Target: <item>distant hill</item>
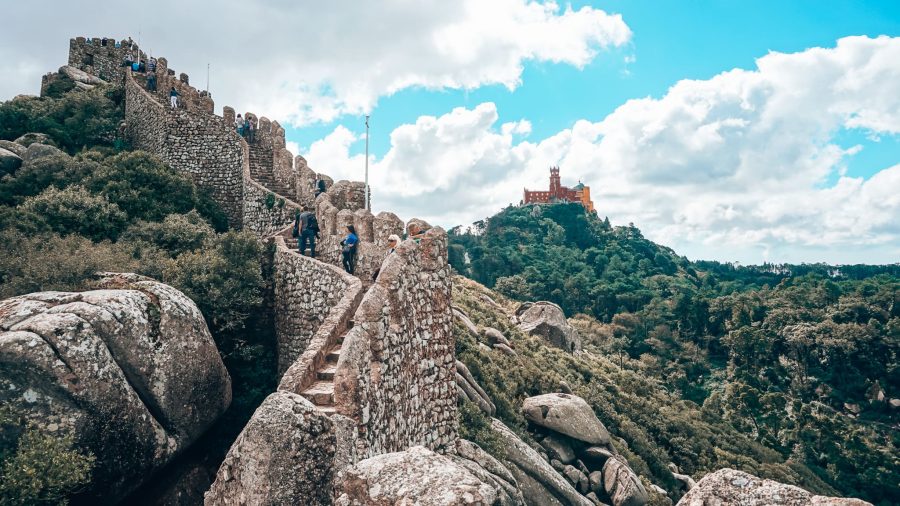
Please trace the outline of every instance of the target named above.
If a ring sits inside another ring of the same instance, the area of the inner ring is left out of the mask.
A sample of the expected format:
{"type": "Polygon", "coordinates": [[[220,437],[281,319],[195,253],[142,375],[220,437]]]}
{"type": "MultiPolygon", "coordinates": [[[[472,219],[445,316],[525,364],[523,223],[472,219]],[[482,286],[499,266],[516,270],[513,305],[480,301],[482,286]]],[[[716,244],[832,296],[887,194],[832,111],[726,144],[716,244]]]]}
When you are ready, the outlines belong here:
{"type": "Polygon", "coordinates": [[[744,267],[716,262],[693,262],[647,239],[634,226],[614,227],[576,204],[509,207],[465,231],[460,226],[451,231],[450,263],[462,274],[516,300],[548,300],[560,305],[573,322],[584,330],[587,345],[625,367],[652,377],[678,398],[696,403],[772,450],[813,470],[822,480],[844,494],[886,504],[900,503],[900,431],[900,266],[769,265],[744,267]]]}

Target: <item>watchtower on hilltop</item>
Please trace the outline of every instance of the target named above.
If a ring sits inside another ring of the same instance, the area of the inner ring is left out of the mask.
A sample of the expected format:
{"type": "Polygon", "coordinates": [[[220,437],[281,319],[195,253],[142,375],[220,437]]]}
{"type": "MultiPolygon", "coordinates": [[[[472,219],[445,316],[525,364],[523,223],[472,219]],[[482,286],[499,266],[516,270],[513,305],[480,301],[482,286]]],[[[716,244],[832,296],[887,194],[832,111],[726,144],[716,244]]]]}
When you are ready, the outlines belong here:
{"type": "Polygon", "coordinates": [[[550,167],[550,182],[548,191],[534,191],[524,190],[524,195],[523,204],[541,204],[561,202],[574,202],[582,204],[588,212],[594,211],[594,205],[590,196],[590,187],[585,185],[580,182],[573,188],[569,188],[561,185],[561,179],[559,173],[559,166],[550,167]]]}

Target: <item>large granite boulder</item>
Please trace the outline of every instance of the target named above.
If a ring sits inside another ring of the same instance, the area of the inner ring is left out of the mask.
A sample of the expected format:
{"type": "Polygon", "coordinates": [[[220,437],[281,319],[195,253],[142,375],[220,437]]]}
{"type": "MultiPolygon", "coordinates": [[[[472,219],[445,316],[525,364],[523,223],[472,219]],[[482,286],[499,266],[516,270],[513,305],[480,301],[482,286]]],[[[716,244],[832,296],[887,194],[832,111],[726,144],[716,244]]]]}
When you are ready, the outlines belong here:
{"type": "Polygon", "coordinates": [[[100,78],[87,73],[79,69],[67,65],[59,68],[59,73],[66,76],[74,82],[92,86],[97,85],[107,84],[107,82],[100,78]]]}
{"type": "Polygon", "coordinates": [[[630,467],[624,457],[616,455],[607,460],[603,468],[603,483],[605,491],[612,501],[614,506],[643,506],[648,502],[649,496],[645,488],[636,474],[630,467]]]}
{"type": "Polygon", "coordinates": [[[591,506],[592,502],[580,493],[562,476],[536,451],[521,440],[511,430],[498,420],[492,419],[492,429],[503,441],[503,461],[516,480],[525,500],[525,504],[529,506],[591,506]]]}
{"type": "Polygon", "coordinates": [[[24,134],[17,138],[14,142],[27,148],[34,143],[39,143],[48,145],[52,145],[53,143],[49,136],[47,134],[34,132],[24,134]]]}
{"type": "Polygon", "coordinates": [[[40,158],[59,155],[66,155],[62,151],[55,147],[48,144],[38,143],[32,143],[27,148],[22,161],[31,162],[40,158]]]}
{"type": "MultiPolygon", "coordinates": [[[[499,499],[496,487],[484,482],[457,461],[449,457],[435,453],[422,446],[416,446],[405,451],[380,455],[363,460],[339,473],[335,481],[334,504],[341,506],[372,506],[405,505],[437,506],[452,505],[495,505],[499,499]]],[[[304,504],[320,504],[312,501],[304,504]]]]}
{"type": "Polygon", "coordinates": [[[0,148],[0,178],[4,175],[14,173],[22,164],[22,158],[16,153],[1,147],[0,148]]]}
{"type": "Polygon", "coordinates": [[[456,444],[456,455],[450,455],[450,457],[465,467],[476,476],[483,481],[494,486],[498,493],[498,506],[517,506],[525,503],[524,498],[516,480],[508,469],[492,456],[480,448],[477,444],[460,438],[456,444]]]}
{"type": "Polygon", "coordinates": [[[197,439],[229,406],[231,399],[230,379],[200,311],[190,299],[170,286],[133,274],[106,275],[99,283],[102,289],[78,293],[58,292],[34,293],[0,301],[0,404],[9,405],[47,432],[73,435],[77,444],[96,455],[92,486],[84,495],[112,502],[143,482],[152,473],[197,439]]]}
{"type": "Polygon", "coordinates": [[[817,496],[798,487],[760,478],[744,472],[726,468],[707,475],[698,482],[676,505],[681,506],[723,506],[737,504],[744,506],[871,506],[871,503],[857,499],[817,496]]]}
{"type": "Polygon", "coordinates": [[[590,406],[581,398],[574,395],[559,393],[551,393],[527,398],[523,403],[522,411],[526,419],[534,424],[584,442],[594,445],[607,445],[609,441],[609,434],[606,428],[597,418],[590,406]]]}
{"type": "Polygon", "coordinates": [[[569,352],[579,351],[581,347],[581,340],[579,334],[568,322],[562,309],[557,305],[550,302],[541,301],[532,303],[525,303],[519,306],[516,312],[518,327],[524,332],[541,338],[551,345],[569,352]]]}
{"type": "Polygon", "coordinates": [[[243,504],[264,505],[287,504],[329,504],[336,443],[332,421],[302,396],[290,392],[278,391],[267,397],[254,414],[230,449],[219,469],[214,483],[204,498],[204,505],[224,505],[243,504]]]}
{"type": "Polygon", "coordinates": [[[13,153],[21,158],[24,157],[27,147],[23,145],[13,141],[5,140],[0,140],[0,148],[2,148],[13,153]]]}

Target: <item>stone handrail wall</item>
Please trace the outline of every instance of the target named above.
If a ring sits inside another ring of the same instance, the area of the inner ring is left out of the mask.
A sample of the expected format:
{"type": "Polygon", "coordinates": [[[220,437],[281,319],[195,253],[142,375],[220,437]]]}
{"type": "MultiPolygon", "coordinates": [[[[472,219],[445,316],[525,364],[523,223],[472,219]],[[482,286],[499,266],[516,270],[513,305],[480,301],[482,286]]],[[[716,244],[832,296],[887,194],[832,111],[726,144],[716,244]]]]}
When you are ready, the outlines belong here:
{"type": "Polygon", "coordinates": [[[441,228],[434,228],[416,238],[405,241],[385,260],[379,277],[367,292],[354,316],[355,324],[345,338],[335,377],[335,404],[337,413],[356,421],[358,430],[356,450],[358,458],[402,450],[419,444],[440,452],[456,442],[457,436],[454,340],[451,331],[450,289],[451,279],[447,256],[447,235],[441,228]]]}
{"type": "Polygon", "coordinates": [[[273,236],[276,248],[274,264],[275,280],[275,311],[279,374],[284,374],[279,389],[299,393],[312,382],[306,380],[315,377],[315,372],[326,352],[346,330],[362,294],[362,286],[359,279],[332,265],[328,265],[297,253],[295,249],[287,246],[283,235],[273,236]]]}

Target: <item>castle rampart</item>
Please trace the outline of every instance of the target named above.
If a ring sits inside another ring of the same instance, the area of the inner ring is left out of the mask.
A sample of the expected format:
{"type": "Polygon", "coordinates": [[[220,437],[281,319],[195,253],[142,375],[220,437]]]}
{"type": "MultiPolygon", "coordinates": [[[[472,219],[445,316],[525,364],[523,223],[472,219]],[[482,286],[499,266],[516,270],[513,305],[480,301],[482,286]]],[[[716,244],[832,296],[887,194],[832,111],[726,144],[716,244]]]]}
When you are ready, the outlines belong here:
{"type": "Polygon", "coordinates": [[[92,53],[90,72],[120,72],[125,85],[127,134],[136,148],[154,153],[171,166],[186,172],[224,208],[232,226],[246,228],[262,239],[274,240],[274,306],[281,382],[278,389],[260,407],[228,455],[206,500],[210,504],[226,503],[251,491],[243,489],[257,471],[283,483],[285,487],[266,496],[273,500],[279,492],[289,502],[328,493],[331,475],[343,466],[370,456],[420,445],[439,451],[452,448],[457,438],[454,341],[450,329],[450,279],[446,232],[414,219],[406,226],[410,237],[388,256],[387,237],[404,232],[403,222],[392,213],[383,212],[374,217],[366,208],[364,185],[359,182],[337,181],[313,171],[302,157],[294,157],[285,147],[284,129],[276,122],[246,112],[257,127],[256,141],[249,144],[234,130],[235,110],[225,106],[222,117],[213,114],[214,104],[208,93],[192,88],[185,73],[177,77],[164,58],[157,59],[157,93],[145,90],[145,76],[118,67],[123,57],[116,52],[94,51],[94,42],[73,40],[70,61],[92,53]],[[294,217],[303,207],[315,211],[321,227],[316,260],[296,252],[296,239],[288,237],[294,217]],[[355,277],[341,270],[341,244],[348,224],[355,226],[360,240],[355,277]],[[322,451],[299,459],[265,436],[266,430],[321,446],[322,451]],[[179,108],[169,108],[166,95],[170,86],[179,91],[179,108]],[[324,180],[328,191],[316,197],[316,181],[324,180]]]}
{"type": "Polygon", "coordinates": [[[134,147],[154,154],[173,167],[190,174],[197,185],[209,192],[224,210],[232,226],[240,227],[243,220],[243,166],[244,154],[237,133],[217,116],[202,112],[192,113],[186,110],[172,109],[164,105],[144,89],[129,73],[125,80],[127,133],[134,147]]]}
{"type": "Polygon", "coordinates": [[[346,336],[335,376],[335,402],[338,413],[357,422],[359,438],[356,447],[359,458],[406,449],[419,444],[441,452],[456,442],[457,436],[454,340],[451,331],[450,292],[450,270],[447,261],[447,235],[442,229],[434,227],[417,238],[405,241],[385,261],[378,279],[367,292],[354,317],[355,325],[346,336]]]}

